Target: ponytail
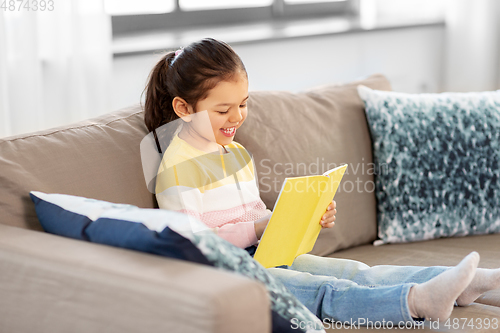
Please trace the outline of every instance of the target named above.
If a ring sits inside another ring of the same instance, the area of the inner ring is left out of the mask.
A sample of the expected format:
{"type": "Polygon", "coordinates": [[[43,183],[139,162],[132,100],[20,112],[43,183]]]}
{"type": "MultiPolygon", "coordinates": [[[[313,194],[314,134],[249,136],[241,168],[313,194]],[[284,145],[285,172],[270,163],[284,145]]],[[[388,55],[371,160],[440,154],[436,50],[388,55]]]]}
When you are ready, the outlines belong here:
{"type": "Polygon", "coordinates": [[[144,106],[144,122],[149,131],[154,133],[153,134],[159,154],[163,152],[162,146],[168,145],[173,135],[162,126],[177,118],[172,105],[174,97],[169,91],[168,76],[171,75],[169,67],[175,56],[175,52],[169,52],[158,61],[149,74],[148,84],[144,90],[146,93],[146,103],[144,106]]]}
{"type": "Polygon", "coordinates": [[[146,94],[144,110],[145,111],[144,118],[145,124],[149,131],[153,133],[159,153],[162,152],[160,141],[157,137],[164,137],[164,135],[157,134],[156,129],[164,125],[177,118],[177,116],[173,109],[172,102],[174,97],[168,90],[169,85],[168,84],[169,66],[175,56],[175,52],[170,52],[163,56],[160,60],[154,67],[150,73],[147,86],[144,90],[146,94]]]}

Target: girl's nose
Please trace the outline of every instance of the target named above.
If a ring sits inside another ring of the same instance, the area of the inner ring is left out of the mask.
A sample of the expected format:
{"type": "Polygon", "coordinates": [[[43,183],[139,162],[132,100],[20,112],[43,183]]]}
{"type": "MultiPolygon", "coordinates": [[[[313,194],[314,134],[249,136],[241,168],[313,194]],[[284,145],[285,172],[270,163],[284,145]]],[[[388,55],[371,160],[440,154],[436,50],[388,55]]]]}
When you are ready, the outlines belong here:
{"type": "Polygon", "coordinates": [[[236,113],[234,113],[234,117],[233,115],[229,121],[232,123],[236,123],[240,122],[243,118],[240,110],[238,109],[236,113]]]}

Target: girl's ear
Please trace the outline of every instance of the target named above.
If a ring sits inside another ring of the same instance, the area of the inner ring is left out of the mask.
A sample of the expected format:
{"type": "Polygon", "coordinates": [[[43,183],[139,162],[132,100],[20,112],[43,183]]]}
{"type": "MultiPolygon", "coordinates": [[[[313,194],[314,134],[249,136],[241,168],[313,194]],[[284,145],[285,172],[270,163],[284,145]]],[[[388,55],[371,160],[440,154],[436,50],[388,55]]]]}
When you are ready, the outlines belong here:
{"type": "Polygon", "coordinates": [[[195,112],[192,108],[185,100],[181,98],[176,96],[172,101],[172,106],[174,111],[183,121],[187,122],[191,122],[192,120],[190,115],[195,112]]]}

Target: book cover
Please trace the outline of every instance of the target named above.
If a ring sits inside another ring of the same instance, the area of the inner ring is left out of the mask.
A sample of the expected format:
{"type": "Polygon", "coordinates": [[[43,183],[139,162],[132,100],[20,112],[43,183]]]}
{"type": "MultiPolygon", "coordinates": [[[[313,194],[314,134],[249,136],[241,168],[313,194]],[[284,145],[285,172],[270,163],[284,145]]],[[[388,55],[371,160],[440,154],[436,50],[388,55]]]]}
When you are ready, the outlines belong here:
{"type": "Polygon", "coordinates": [[[347,163],[338,167],[331,169],[320,175],[286,178],[283,184],[271,217],[258,245],[254,258],[266,268],[284,265],[290,266],[298,255],[306,253],[312,250],[321,229],[320,221],[328,206],[332,201],[347,167],[347,163]]]}

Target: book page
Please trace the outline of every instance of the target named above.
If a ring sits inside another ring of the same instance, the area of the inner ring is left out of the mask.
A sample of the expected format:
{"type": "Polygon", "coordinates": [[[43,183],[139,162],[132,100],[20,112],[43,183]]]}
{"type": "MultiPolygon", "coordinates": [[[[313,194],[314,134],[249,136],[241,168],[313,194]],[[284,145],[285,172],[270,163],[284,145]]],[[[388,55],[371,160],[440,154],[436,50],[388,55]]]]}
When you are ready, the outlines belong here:
{"type": "Polygon", "coordinates": [[[302,254],[310,252],[313,248],[319,234],[322,229],[320,223],[321,218],[326,211],[326,209],[333,199],[347,167],[347,165],[343,165],[327,171],[321,178],[321,187],[317,193],[320,193],[314,213],[312,214],[308,228],[305,233],[301,244],[295,256],[296,257],[302,254]]]}
{"type": "Polygon", "coordinates": [[[272,216],[266,228],[256,252],[253,258],[257,260],[265,267],[272,267],[285,264],[291,265],[293,261],[309,225],[309,221],[317,206],[317,203],[320,198],[319,194],[316,192],[320,182],[324,176],[309,176],[305,177],[286,178],[273,212],[272,216]]]}

